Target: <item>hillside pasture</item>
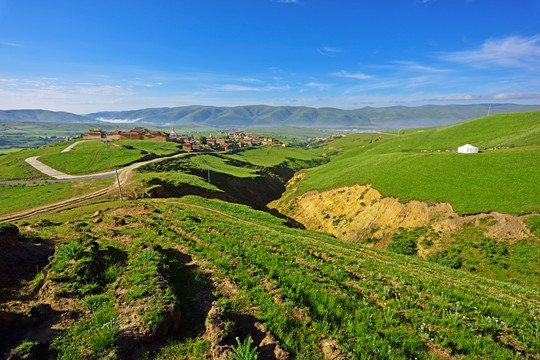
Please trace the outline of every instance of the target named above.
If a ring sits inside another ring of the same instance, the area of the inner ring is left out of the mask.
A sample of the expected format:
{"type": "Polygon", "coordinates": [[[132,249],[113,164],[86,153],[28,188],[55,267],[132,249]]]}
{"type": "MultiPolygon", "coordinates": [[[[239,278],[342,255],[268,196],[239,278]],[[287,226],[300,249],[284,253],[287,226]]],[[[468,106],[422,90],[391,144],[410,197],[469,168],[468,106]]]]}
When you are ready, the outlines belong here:
{"type": "Polygon", "coordinates": [[[245,163],[246,166],[238,166],[238,164],[231,164],[231,161],[221,156],[207,155],[198,155],[189,157],[187,166],[202,171],[206,171],[217,172],[241,178],[252,177],[257,177],[256,171],[258,170],[253,167],[249,167],[249,164],[245,163]]]}
{"type": "Polygon", "coordinates": [[[257,166],[272,167],[281,164],[288,159],[296,159],[309,161],[319,157],[319,156],[309,151],[298,148],[291,147],[271,146],[266,146],[258,148],[237,152],[231,155],[227,155],[228,158],[234,159],[250,163],[257,166]]]}
{"type": "Polygon", "coordinates": [[[147,156],[162,156],[171,155],[179,152],[178,144],[167,142],[166,143],[145,141],[117,141],[109,143],[97,142],[86,142],[78,145],[68,152],[60,152],[41,156],[39,160],[55,169],[68,174],[76,175],[93,173],[111,169],[111,168],[124,166],[139,160],[147,156]]]}
{"type": "MultiPolygon", "coordinates": [[[[389,253],[342,241],[323,233],[284,227],[285,220],[240,205],[190,196],[179,199],[108,203],[77,209],[50,217],[56,224],[65,224],[68,219],[78,218],[77,224],[40,227],[41,236],[91,236],[106,246],[124,249],[129,243],[117,239],[134,239],[139,249],[155,249],[151,259],[169,256],[169,264],[174,264],[170,255],[185,251],[181,258],[189,258],[191,268],[198,265],[212,275],[211,284],[213,303],[225,308],[223,322],[228,324],[221,343],[234,345],[234,336],[255,338],[242,321],[260,322],[271,331],[280,345],[296,359],[322,360],[329,350],[343,358],[366,359],[398,359],[467,358],[512,359],[523,357],[534,358],[540,351],[538,319],[540,295],[536,289],[491,280],[412,257],[389,253]],[[130,213],[124,225],[114,225],[115,218],[122,213],[130,213]],[[89,215],[101,209],[102,223],[92,221],[89,215]]],[[[178,301],[188,321],[193,321],[189,315],[201,310],[193,302],[198,294],[188,294],[189,283],[181,280],[195,277],[181,277],[169,267],[163,267],[161,273],[144,271],[144,282],[124,282],[130,271],[119,271],[109,283],[126,284],[128,292],[153,281],[155,277],[178,279],[173,285],[178,298],[171,298],[168,303],[178,301]]],[[[190,344],[201,344],[205,338],[204,326],[194,326],[190,322],[190,336],[170,339],[168,343],[156,351],[161,354],[175,353],[174,358],[190,358],[190,344]]],[[[54,343],[72,344],[75,351],[93,351],[81,346],[72,330],[68,329],[54,343]]],[[[77,329],[93,315],[84,313],[70,329],[77,329]]],[[[125,321],[119,314],[111,313],[117,325],[125,321]]],[[[107,296],[107,292],[95,284],[97,295],[107,296]]],[[[203,313],[199,320],[202,324],[213,316],[203,313]]],[[[148,310],[157,311],[160,304],[150,304],[148,310]]],[[[208,345],[201,347],[199,354],[203,359],[208,345]]],[[[113,351],[116,344],[112,341],[106,351],[113,351]]],[[[157,327],[166,320],[156,317],[157,327]]]]}
{"type": "Polygon", "coordinates": [[[494,211],[516,214],[540,211],[540,178],[537,173],[540,159],[540,111],[527,113],[495,115],[445,127],[421,129],[411,129],[401,132],[399,137],[395,134],[359,134],[349,135],[321,144],[314,144],[318,153],[327,152],[333,158],[331,162],[306,172],[306,176],[298,190],[298,194],[311,190],[322,191],[357,184],[371,184],[385,196],[398,197],[402,202],[414,199],[430,203],[449,202],[457,212],[463,214],[494,211]],[[452,152],[465,143],[470,143],[483,149],[479,154],[460,154],[452,152]]]}
{"type": "Polygon", "coordinates": [[[41,206],[51,204],[96,191],[106,187],[112,183],[112,179],[104,180],[90,180],[78,182],[68,182],[41,184],[17,185],[0,185],[0,214],[6,214],[41,206]]]}
{"type": "Polygon", "coordinates": [[[37,180],[48,179],[48,177],[41,173],[25,162],[25,159],[34,156],[46,156],[52,154],[60,153],[63,149],[73,143],[75,141],[71,141],[67,142],[60,142],[34,149],[25,149],[15,152],[0,155],[0,180],[37,180]]]}
{"type": "Polygon", "coordinates": [[[540,179],[537,175],[540,162],[540,146],[489,151],[477,154],[439,153],[399,153],[352,157],[337,158],[325,165],[306,171],[306,176],[297,194],[312,190],[323,191],[344,186],[351,186],[355,184],[371,184],[385,196],[396,197],[403,202],[414,199],[430,203],[449,202],[457,212],[462,214],[495,211],[517,214],[539,211],[540,197],[540,179]]]}

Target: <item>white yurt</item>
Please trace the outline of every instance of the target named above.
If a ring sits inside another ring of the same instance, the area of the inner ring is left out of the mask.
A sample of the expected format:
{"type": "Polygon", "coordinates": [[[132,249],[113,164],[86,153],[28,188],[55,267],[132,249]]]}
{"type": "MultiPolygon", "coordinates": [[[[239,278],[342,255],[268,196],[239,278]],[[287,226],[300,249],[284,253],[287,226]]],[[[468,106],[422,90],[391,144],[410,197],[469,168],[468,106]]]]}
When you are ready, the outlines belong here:
{"type": "Polygon", "coordinates": [[[478,147],[476,147],[470,144],[465,144],[465,145],[458,147],[458,153],[478,153],[478,147]]]}

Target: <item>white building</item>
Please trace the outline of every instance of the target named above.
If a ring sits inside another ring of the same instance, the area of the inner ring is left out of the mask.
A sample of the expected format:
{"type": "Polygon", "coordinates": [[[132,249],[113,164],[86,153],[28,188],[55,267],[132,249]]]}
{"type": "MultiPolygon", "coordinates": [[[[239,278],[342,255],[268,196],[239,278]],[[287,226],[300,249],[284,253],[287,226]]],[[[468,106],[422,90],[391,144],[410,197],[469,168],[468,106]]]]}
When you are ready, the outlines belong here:
{"type": "Polygon", "coordinates": [[[469,144],[468,144],[458,147],[458,153],[478,153],[478,148],[469,144]]]}

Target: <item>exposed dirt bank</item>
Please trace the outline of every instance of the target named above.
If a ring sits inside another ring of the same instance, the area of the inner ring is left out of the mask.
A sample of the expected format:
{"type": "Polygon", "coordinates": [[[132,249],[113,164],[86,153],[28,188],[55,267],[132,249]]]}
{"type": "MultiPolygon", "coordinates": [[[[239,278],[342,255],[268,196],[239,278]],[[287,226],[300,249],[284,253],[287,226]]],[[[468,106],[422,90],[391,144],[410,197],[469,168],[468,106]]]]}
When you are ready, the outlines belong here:
{"type": "MultiPolygon", "coordinates": [[[[355,242],[370,238],[377,239],[375,246],[384,249],[390,241],[391,237],[400,227],[409,228],[428,226],[443,239],[460,230],[464,224],[488,224],[487,229],[483,235],[494,239],[512,242],[533,236],[523,221],[523,216],[516,216],[494,212],[464,216],[457,214],[449,203],[439,203],[431,205],[420,201],[410,201],[406,203],[400,203],[398,198],[382,197],[381,193],[369,185],[357,185],[350,187],[344,187],[323,192],[311,191],[305,193],[296,198],[289,196],[270,203],[269,207],[274,208],[304,225],[308,229],[328,232],[339,238],[355,242]]],[[[301,177],[296,177],[289,182],[289,194],[293,193],[301,177]]]]}

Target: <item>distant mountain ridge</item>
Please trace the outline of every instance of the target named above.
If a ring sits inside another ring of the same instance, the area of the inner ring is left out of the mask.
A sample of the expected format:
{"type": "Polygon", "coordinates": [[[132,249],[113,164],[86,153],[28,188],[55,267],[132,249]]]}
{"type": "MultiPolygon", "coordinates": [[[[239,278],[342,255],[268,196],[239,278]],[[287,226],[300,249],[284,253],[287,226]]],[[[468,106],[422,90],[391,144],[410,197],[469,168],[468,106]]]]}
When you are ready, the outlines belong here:
{"type": "Polygon", "coordinates": [[[158,127],[169,126],[183,127],[196,126],[204,126],[218,128],[278,128],[286,126],[307,127],[326,129],[383,129],[421,127],[447,125],[484,116],[491,114],[540,110],[540,105],[494,104],[477,104],[473,105],[427,105],[415,107],[398,106],[381,108],[367,107],[351,110],[324,107],[322,108],[256,105],[229,107],[201,106],[192,106],[152,108],[124,111],[107,111],[81,115],[64,112],[56,112],[44,110],[0,110],[0,120],[10,120],[34,122],[44,122],[83,123],[92,122],[148,124],[158,127]]]}
{"type": "Polygon", "coordinates": [[[77,123],[96,122],[95,119],[67,112],[59,112],[37,109],[25,109],[21,110],[0,110],[0,120],[28,122],[47,122],[54,123],[52,122],[69,123],[77,123]]]}

